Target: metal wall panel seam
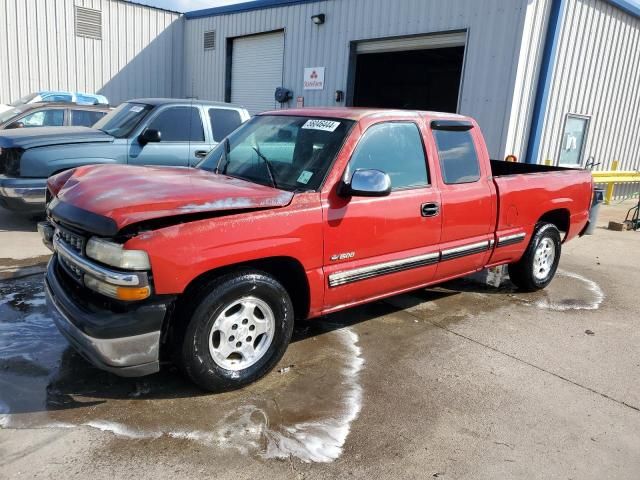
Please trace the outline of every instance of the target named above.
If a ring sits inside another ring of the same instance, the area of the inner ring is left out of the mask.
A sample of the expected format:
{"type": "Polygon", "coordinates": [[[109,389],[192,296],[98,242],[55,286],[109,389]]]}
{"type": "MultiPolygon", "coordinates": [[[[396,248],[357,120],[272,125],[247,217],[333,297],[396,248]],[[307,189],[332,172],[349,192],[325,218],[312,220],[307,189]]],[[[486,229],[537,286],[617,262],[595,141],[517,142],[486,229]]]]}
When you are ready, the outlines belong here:
{"type": "Polygon", "coordinates": [[[618,159],[624,164],[627,159],[620,158],[620,149],[621,135],[615,135],[615,140],[613,130],[620,130],[624,121],[624,105],[622,102],[624,92],[625,82],[629,72],[627,60],[629,56],[632,40],[630,33],[631,27],[626,21],[622,27],[621,41],[623,46],[623,52],[621,56],[616,56],[617,64],[615,85],[616,86],[611,103],[612,107],[612,121],[605,123],[609,126],[608,130],[609,134],[604,147],[605,151],[610,152],[610,161],[618,159]]]}
{"type": "MultiPolygon", "coordinates": [[[[640,28],[636,28],[636,36],[635,59],[630,68],[634,73],[632,80],[628,88],[631,93],[635,93],[635,97],[630,109],[631,112],[640,112],[640,95],[637,90],[637,87],[640,81],[640,28]]],[[[628,135],[624,150],[622,154],[624,158],[630,158],[634,152],[636,157],[636,161],[640,156],[638,141],[640,143],[640,135],[628,135]]],[[[627,131],[632,132],[637,132],[640,127],[640,114],[636,114],[635,116],[631,116],[632,120],[631,128],[627,131]]]]}
{"type": "Polygon", "coordinates": [[[548,26],[542,65],[540,71],[540,79],[539,79],[529,141],[525,161],[529,163],[537,162],[538,158],[544,121],[544,114],[548,101],[550,85],[552,80],[553,72],[553,62],[556,56],[556,53],[560,31],[560,26],[562,21],[566,0],[552,0],[553,2],[548,26]]]}
{"type": "MultiPolygon", "coordinates": [[[[542,139],[538,162],[543,162],[548,159],[555,159],[554,140],[553,136],[559,133],[557,126],[562,122],[563,110],[563,101],[566,97],[567,83],[565,72],[569,71],[571,59],[570,50],[569,46],[574,46],[577,34],[577,25],[573,22],[562,22],[560,38],[558,44],[557,55],[552,68],[553,72],[549,97],[545,111],[542,139]]],[[[575,3],[571,0],[567,0],[564,18],[573,18],[575,13],[575,3]]]]}

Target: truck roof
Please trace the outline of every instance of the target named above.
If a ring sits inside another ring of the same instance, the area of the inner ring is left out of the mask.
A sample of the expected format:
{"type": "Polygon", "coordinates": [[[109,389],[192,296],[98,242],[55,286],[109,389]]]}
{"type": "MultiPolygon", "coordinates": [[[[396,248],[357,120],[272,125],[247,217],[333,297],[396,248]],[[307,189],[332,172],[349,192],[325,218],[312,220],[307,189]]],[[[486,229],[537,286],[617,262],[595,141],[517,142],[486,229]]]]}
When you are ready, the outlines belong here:
{"type": "Polygon", "coordinates": [[[154,106],[172,104],[177,104],[192,103],[195,105],[206,105],[238,109],[244,109],[242,106],[229,103],[205,100],[185,98],[138,98],[127,100],[126,103],[142,103],[154,106]]]}
{"type": "Polygon", "coordinates": [[[259,115],[267,115],[309,116],[333,118],[339,118],[358,121],[368,118],[388,117],[397,118],[413,118],[436,118],[462,120],[472,120],[468,117],[453,113],[449,113],[428,111],[410,110],[350,107],[309,107],[303,108],[277,110],[264,112],[259,115]]]}

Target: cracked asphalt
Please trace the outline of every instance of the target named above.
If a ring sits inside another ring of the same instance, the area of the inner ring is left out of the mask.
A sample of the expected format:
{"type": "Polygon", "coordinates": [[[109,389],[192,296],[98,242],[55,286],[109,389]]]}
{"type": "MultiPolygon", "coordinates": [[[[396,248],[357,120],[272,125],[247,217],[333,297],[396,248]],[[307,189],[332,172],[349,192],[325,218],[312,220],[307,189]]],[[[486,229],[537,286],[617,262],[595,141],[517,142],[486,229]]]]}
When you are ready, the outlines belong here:
{"type": "MultiPolygon", "coordinates": [[[[296,326],[295,341],[276,370],[256,384],[231,394],[209,395],[198,392],[171,370],[143,379],[120,379],[94,369],[70,349],[53,328],[41,295],[41,276],[24,268],[43,259],[27,223],[0,231],[0,371],[0,479],[11,478],[214,478],[218,479],[279,478],[445,478],[638,479],[640,470],[640,305],[640,233],[597,230],[596,235],[565,244],[558,276],[547,290],[533,294],[517,293],[507,281],[498,289],[467,279],[395,297],[296,326]],[[30,254],[15,254],[7,243],[23,238],[30,254]]],[[[622,219],[629,205],[603,207],[600,224],[622,219]]]]}

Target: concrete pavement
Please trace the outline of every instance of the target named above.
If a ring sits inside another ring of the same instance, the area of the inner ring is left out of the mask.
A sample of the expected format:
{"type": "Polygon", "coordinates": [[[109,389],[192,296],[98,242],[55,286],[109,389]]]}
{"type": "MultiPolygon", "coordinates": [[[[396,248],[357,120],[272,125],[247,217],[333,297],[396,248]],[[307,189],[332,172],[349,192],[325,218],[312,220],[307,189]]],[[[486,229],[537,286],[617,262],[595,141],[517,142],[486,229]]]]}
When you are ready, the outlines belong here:
{"type": "MultiPolygon", "coordinates": [[[[640,336],[637,326],[640,276],[640,232],[611,232],[600,227],[596,235],[565,244],[559,275],[545,291],[532,294],[515,293],[509,284],[497,289],[462,280],[396,297],[297,326],[294,342],[277,369],[263,380],[241,391],[218,395],[201,395],[172,371],[141,379],[121,379],[95,370],[72,352],[54,330],[41,302],[39,277],[0,282],[0,413],[0,478],[132,478],[383,478],[510,478],[637,479],[640,468],[640,336]]],[[[600,224],[622,217],[628,206],[603,207],[600,224]]]]}

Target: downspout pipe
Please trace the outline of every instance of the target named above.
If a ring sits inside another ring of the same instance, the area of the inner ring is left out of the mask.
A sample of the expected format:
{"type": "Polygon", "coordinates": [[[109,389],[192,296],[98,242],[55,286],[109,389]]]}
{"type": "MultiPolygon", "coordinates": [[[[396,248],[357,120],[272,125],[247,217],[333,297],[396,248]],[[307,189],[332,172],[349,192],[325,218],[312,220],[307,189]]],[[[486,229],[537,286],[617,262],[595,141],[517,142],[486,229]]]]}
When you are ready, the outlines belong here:
{"type": "Polygon", "coordinates": [[[544,124],[546,109],[550,91],[563,17],[567,0],[552,0],[552,4],[549,19],[539,76],[529,136],[525,158],[525,163],[537,163],[540,151],[540,147],[544,124]]]}

